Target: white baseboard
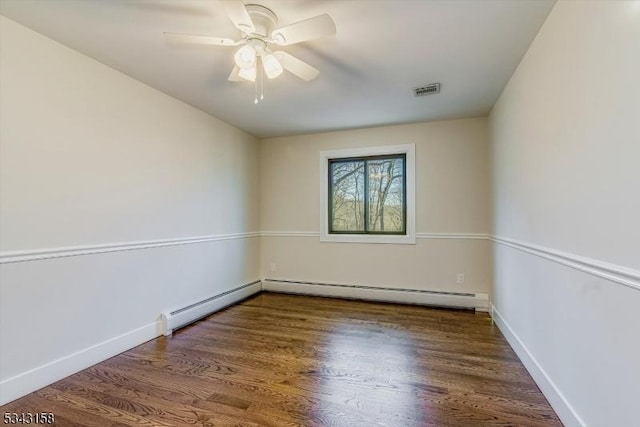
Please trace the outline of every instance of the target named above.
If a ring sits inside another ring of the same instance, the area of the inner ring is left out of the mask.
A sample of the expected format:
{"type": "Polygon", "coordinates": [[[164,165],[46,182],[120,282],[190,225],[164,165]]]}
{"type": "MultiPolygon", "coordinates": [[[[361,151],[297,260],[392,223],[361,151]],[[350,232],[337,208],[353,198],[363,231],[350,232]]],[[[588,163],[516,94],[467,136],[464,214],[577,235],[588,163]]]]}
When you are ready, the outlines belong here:
{"type": "Polygon", "coordinates": [[[479,311],[488,311],[489,307],[488,294],[480,293],[473,294],[469,293],[442,292],[405,289],[382,288],[367,286],[336,284],[317,283],[270,279],[264,279],[262,283],[262,289],[266,291],[342,298],[400,303],[406,304],[427,305],[446,307],[475,309],[479,311]]]}
{"type": "Polygon", "coordinates": [[[156,321],[76,352],[7,379],[0,382],[0,405],[3,405],[98,363],[157,337],[161,335],[160,322],[156,321]]]}
{"type": "Polygon", "coordinates": [[[527,348],[525,345],[493,305],[491,305],[491,315],[494,322],[498,327],[548,401],[563,423],[567,427],[585,427],[586,425],[554,383],[527,348]]]}

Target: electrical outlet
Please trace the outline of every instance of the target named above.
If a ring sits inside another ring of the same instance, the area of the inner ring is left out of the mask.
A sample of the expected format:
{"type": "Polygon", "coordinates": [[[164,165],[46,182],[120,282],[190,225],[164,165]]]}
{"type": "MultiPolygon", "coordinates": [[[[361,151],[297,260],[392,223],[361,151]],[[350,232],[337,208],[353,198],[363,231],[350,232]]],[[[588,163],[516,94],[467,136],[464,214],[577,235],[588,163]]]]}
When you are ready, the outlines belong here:
{"type": "Polygon", "coordinates": [[[463,273],[458,273],[457,276],[457,284],[464,284],[465,280],[465,274],[463,273]]]}
{"type": "Polygon", "coordinates": [[[276,263],[270,263],[270,271],[272,272],[276,272],[276,263]]]}

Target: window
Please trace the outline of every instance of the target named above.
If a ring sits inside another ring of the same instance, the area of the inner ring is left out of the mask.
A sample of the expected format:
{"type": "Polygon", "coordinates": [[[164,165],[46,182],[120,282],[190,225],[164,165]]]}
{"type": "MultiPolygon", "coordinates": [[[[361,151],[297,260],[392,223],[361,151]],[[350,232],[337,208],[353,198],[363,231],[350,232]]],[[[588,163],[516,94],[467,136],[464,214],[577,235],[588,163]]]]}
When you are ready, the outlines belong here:
{"type": "Polygon", "coordinates": [[[396,155],[349,158],[329,159],[328,196],[329,233],[372,234],[406,234],[406,193],[405,175],[406,154],[396,154],[396,155]]]}
{"type": "Polygon", "coordinates": [[[394,243],[415,243],[414,186],[414,145],[401,145],[321,152],[322,188],[322,225],[321,240],[343,242],[394,243]]]}

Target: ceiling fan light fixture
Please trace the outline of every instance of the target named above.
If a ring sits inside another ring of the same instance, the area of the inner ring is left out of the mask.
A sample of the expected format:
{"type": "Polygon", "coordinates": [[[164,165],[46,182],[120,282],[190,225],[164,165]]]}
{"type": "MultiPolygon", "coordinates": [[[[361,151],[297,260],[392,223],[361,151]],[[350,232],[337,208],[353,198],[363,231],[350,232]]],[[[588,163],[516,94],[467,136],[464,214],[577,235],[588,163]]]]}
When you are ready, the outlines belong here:
{"type": "Polygon", "coordinates": [[[246,80],[253,82],[255,82],[257,73],[256,67],[254,65],[253,67],[247,68],[240,68],[239,73],[238,71],[238,76],[246,80]]]}
{"type": "Polygon", "coordinates": [[[242,38],[238,41],[228,38],[194,34],[164,33],[167,41],[196,44],[222,46],[239,46],[233,55],[235,65],[226,80],[233,82],[249,81],[253,83],[255,93],[254,104],[259,103],[264,98],[265,76],[269,79],[274,79],[283,74],[285,69],[293,75],[307,82],[312,80],[318,76],[319,70],[285,51],[271,52],[269,45],[287,46],[336,34],[335,24],[328,14],[319,15],[283,26],[277,27],[278,21],[277,15],[267,7],[256,4],[245,4],[245,0],[220,0],[232,24],[242,33],[242,38]]]}
{"type": "Polygon", "coordinates": [[[235,53],[234,58],[236,64],[242,69],[246,69],[255,68],[256,61],[257,57],[257,52],[252,46],[248,45],[244,45],[235,53]]]}
{"type": "Polygon", "coordinates": [[[275,78],[282,74],[283,70],[283,66],[274,54],[269,53],[262,57],[262,62],[265,73],[269,79],[275,78]]]}

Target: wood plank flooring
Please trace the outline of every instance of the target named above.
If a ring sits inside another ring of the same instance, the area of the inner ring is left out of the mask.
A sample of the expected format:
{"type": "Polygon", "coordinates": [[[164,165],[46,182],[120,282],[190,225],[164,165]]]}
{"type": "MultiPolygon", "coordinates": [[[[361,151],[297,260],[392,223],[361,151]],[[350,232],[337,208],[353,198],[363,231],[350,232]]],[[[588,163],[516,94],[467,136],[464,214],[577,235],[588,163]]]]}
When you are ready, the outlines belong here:
{"type": "Polygon", "coordinates": [[[262,293],[179,331],[171,338],[158,338],[4,406],[2,412],[53,412],[59,426],[358,426],[438,427],[493,426],[561,426],[560,421],[518,359],[487,315],[472,312],[279,294],[262,293]]]}

